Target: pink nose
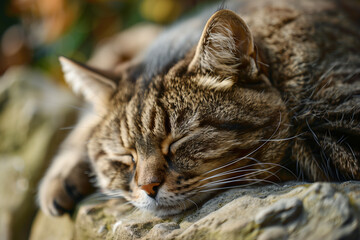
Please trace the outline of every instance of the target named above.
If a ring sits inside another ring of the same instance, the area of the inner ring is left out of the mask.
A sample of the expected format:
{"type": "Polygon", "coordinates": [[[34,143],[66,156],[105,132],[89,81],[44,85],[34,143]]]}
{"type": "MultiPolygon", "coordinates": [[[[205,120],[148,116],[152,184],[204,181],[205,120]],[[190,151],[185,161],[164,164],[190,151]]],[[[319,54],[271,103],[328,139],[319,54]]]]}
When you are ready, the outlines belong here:
{"type": "Polygon", "coordinates": [[[161,184],[159,183],[152,183],[148,184],[142,185],[141,184],[140,189],[144,190],[147,194],[148,195],[153,198],[155,198],[156,195],[158,191],[158,186],[161,184]]]}

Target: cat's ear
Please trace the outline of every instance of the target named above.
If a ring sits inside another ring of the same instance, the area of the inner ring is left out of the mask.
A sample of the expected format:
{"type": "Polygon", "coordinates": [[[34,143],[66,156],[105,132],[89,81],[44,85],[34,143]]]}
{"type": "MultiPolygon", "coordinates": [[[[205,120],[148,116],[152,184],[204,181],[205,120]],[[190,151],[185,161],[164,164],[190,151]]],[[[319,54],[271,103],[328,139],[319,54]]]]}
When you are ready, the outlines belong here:
{"type": "Polygon", "coordinates": [[[229,10],[221,10],[212,15],[212,16],[208,21],[204,29],[196,50],[196,53],[189,66],[189,70],[199,70],[203,73],[212,73],[226,77],[230,77],[236,75],[242,70],[251,71],[256,71],[255,58],[256,53],[252,35],[246,23],[235,13],[229,10]]]}
{"type": "Polygon", "coordinates": [[[106,106],[112,94],[113,94],[117,87],[116,81],[113,76],[108,76],[104,73],[99,70],[61,56],[59,60],[61,64],[64,75],[66,81],[72,89],[75,94],[79,94],[83,96],[87,102],[89,102],[94,105],[94,107],[98,109],[102,108],[106,106]]]}

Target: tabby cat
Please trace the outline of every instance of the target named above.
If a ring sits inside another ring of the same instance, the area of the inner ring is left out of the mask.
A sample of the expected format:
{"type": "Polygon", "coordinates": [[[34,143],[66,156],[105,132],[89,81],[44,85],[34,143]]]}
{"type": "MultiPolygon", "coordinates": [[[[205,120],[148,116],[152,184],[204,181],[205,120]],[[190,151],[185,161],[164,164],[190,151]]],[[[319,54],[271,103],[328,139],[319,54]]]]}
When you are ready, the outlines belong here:
{"type": "Polygon", "coordinates": [[[117,74],[111,74],[60,56],[66,80],[75,92],[81,94],[93,107],[93,112],[84,115],[77,126],[65,141],[40,185],[39,200],[42,210],[50,215],[59,215],[72,211],[79,200],[95,190],[89,180],[92,171],[96,177],[96,186],[102,194],[112,197],[123,197],[138,208],[149,210],[160,216],[176,214],[203,202],[214,194],[225,189],[281,180],[280,170],[294,173],[297,178],[318,181],[360,179],[360,125],[359,121],[360,105],[360,31],[354,17],[335,1],[248,1],[231,2],[228,6],[236,12],[225,9],[216,11],[209,19],[211,9],[174,25],[159,36],[146,51],[121,67],[117,74]]]}

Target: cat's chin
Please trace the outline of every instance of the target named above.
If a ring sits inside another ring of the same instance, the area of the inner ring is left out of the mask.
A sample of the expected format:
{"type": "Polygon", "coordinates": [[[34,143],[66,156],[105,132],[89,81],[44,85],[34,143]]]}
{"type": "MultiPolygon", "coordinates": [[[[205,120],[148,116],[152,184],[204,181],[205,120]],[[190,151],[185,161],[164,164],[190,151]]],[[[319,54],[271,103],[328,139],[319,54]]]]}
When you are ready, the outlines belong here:
{"type": "Polygon", "coordinates": [[[143,198],[141,202],[136,202],[132,201],[132,204],[136,207],[142,210],[148,211],[159,217],[167,217],[179,214],[191,209],[198,209],[199,205],[207,199],[211,194],[206,194],[198,194],[195,196],[180,200],[171,203],[158,201],[154,199],[147,196],[143,198]]]}
{"type": "Polygon", "coordinates": [[[144,210],[148,211],[159,217],[168,217],[179,214],[191,208],[191,206],[189,206],[186,208],[182,207],[181,209],[179,206],[163,206],[159,205],[155,207],[157,208],[145,208],[144,210]]]}
{"type": "Polygon", "coordinates": [[[140,202],[132,202],[133,205],[138,208],[142,210],[144,210],[150,212],[159,217],[165,217],[175,215],[187,210],[191,208],[191,207],[192,206],[181,203],[176,203],[176,205],[162,204],[158,202],[153,199],[147,199],[143,201],[139,203],[140,202]]]}

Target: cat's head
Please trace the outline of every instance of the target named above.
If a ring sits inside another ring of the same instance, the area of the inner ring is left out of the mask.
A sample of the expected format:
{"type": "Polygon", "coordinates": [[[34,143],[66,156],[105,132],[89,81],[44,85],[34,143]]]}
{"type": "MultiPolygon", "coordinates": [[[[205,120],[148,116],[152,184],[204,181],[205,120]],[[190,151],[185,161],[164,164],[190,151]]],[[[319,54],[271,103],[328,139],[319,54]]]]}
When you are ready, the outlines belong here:
{"type": "Polygon", "coordinates": [[[199,203],[218,191],[236,185],[243,185],[266,182],[276,174],[277,164],[284,155],[286,142],[272,140],[286,138],[288,134],[288,121],[285,106],[278,92],[258,66],[256,50],[250,30],[242,19],[231,11],[221,10],[214,14],[206,24],[199,42],[182,60],[172,66],[171,70],[150,79],[144,79],[140,73],[137,79],[131,79],[129,67],[116,80],[66,59],[61,59],[66,78],[75,91],[79,92],[92,104],[101,118],[88,143],[88,151],[99,185],[106,193],[116,196],[123,196],[137,207],[150,210],[159,215],[175,214],[199,203]]]}

